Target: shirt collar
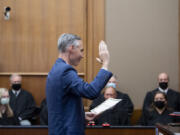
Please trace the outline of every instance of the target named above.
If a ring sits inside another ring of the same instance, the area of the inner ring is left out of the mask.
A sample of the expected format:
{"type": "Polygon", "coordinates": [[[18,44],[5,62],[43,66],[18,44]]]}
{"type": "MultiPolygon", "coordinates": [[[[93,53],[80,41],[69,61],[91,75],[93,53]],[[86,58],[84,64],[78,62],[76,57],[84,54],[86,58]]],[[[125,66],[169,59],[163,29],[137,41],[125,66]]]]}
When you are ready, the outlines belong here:
{"type": "Polygon", "coordinates": [[[159,91],[163,92],[163,93],[167,94],[168,90],[168,88],[164,90],[163,89],[159,87],[159,89],[158,87],[159,91]]]}
{"type": "Polygon", "coordinates": [[[12,89],[13,94],[15,94],[17,91],[17,94],[18,96],[21,91],[21,89],[16,91],[16,90],[14,90],[12,89]]]}

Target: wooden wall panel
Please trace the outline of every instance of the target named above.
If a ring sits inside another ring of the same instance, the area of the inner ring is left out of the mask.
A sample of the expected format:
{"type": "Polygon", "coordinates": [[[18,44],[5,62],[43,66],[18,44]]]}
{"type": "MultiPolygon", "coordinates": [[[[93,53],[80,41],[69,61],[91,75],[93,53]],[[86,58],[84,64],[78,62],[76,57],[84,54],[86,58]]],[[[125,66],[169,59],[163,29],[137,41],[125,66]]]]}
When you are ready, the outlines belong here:
{"type": "MultiPolygon", "coordinates": [[[[91,82],[98,72],[101,67],[101,65],[96,61],[96,57],[99,57],[98,50],[99,42],[102,40],[104,40],[104,7],[105,9],[104,4],[105,4],[104,0],[88,0],[88,19],[87,28],[88,26],[87,34],[88,38],[87,39],[87,45],[88,43],[87,50],[87,56],[88,58],[86,74],[88,75],[87,80],[89,82],[91,82]]],[[[88,106],[92,103],[91,102],[89,99],[87,102],[87,106],[88,106]]]]}
{"type": "MultiPolygon", "coordinates": [[[[10,12],[11,17],[9,21],[4,20],[3,15],[1,13],[0,22],[0,34],[1,32],[0,41],[1,48],[0,51],[0,72],[48,72],[51,68],[58,55],[57,48],[57,40],[60,34],[65,33],[75,33],[81,36],[86,43],[86,1],[82,0],[27,0],[18,0],[14,1],[10,0],[2,0],[0,7],[0,12],[3,13],[4,7],[8,6],[12,8],[10,12]]],[[[84,72],[85,65],[83,60],[77,68],[79,72],[84,72]]]]}
{"type": "MultiPolygon", "coordinates": [[[[41,100],[45,97],[45,82],[47,74],[51,68],[58,56],[57,47],[57,40],[60,34],[65,33],[74,33],[82,37],[84,45],[84,58],[78,67],[76,67],[80,76],[81,77],[89,82],[92,81],[100,67],[100,64],[97,63],[95,59],[98,55],[98,44],[100,40],[104,39],[104,0],[33,0],[1,0],[0,3],[0,23],[0,87],[5,87],[9,88],[9,78],[10,74],[15,72],[21,74],[23,78],[23,88],[31,92],[36,100],[37,105],[40,105],[41,100]],[[6,6],[11,7],[10,16],[10,20],[4,20],[3,11],[6,6]]],[[[89,103],[90,105],[90,100],[83,99],[86,111],[88,108],[89,103]]]]}
{"type": "MultiPolygon", "coordinates": [[[[25,75],[21,76],[23,77],[22,80],[22,88],[30,92],[30,94],[31,92],[35,100],[37,105],[39,106],[41,102],[45,97],[45,88],[46,76],[42,75],[36,76],[27,75],[29,76],[25,75]]],[[[6,76],[1,76],[0,81],[1,79],[0,87],[4,87],[10,89],[9,76],[10,75],[4,75],[6,76]]]]}
{"type": "MultiPolygon", "coordinates": [[[[44,74],[40,75],[27,75],[20,73],[22,76],[22,88],[30,92],[33,96],[36,102],[37,106],[40,106],[41,102],[45,97],[45,92],[46,82],[46,78],[48,76],[44,74]]],[[[11,88],[10,85],[10,80],[9,82],[10,75],[1,75],[0,78],[0,88],[4,88],[3,87],[10,89],[11,88]]],[[[83,75],[80,74],[79,76],[82,78],[83,78],[83,75]]],[[[87,104],[86,102],[88,101],[84,100],[85,105],[87,104]]]]}

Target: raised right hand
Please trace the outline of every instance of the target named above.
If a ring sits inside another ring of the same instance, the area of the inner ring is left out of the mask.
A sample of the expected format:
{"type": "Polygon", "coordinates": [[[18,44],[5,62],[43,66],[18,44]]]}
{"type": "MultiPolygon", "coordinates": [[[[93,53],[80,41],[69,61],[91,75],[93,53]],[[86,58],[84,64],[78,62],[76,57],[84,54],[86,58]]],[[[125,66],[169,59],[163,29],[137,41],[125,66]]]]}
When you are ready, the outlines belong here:
{"type": "Polygon", "coordinates": [[[102,40],[99,44],[99,57],[102,64],[102,68],[108,70],[108,67],[110,59],[109,51],[108,51],[106,43],[103,41],[102,40]]]}

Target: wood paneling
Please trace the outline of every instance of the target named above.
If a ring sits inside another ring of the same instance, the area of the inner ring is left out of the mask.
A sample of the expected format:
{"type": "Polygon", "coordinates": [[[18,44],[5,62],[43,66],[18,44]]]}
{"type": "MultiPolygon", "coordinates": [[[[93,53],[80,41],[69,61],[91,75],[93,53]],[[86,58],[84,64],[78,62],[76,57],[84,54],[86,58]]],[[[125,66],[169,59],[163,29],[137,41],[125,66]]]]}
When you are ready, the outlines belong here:
{"type": "MultiPolygon", "coordinates": [[[[118,128],[86,128],[85,132],[86,134],[87,135],[155,135],[155,126],[154,128],[150,127],[120,127],[118,128]]],[[[3,126],[5,127],[0,127],[0,131],[1,135],[48,135],[48,131],[47,127],[36,126],[28,127],[16,127],[18,126],[11,127],[7,127],[3,126]]]]}
{"type": "MultiPolygon", "coordinates": [[[[60,34],[65,33],[75,33],[81,36],[86,43],[86,1],[82,0],[76,0],[78,1],[70,0],[18,0],[14,1],[10,0],[2,0],[0,6],[0,12],[3,14],[4,7],[8,6],[12,8],[10,12],[11,17],[8,21],[4,19],[2,14],[0,18],[0,34],[1,32],[0,41],[1,48],[0,51],[0,72],[48,72],[51,68],[58,55],[57,48],[57,40],[60,34]]],[[[84,59],[77,68],[79,72],[84,72],[85,66],[84,59]]]]}
{"type": "MultiPolygon", "coordinates": [[[[22,88],[30,92],[30,94],[31,92],[38,106],[39,104],[40,106],[41,101],[44,99],[45,95],[45,88],[46,76],[42,75],[37,76],[25,75],[26,76],[21,76],[23,77],[22,82],[22,88]]],[[[9,76],[1,76],[0,80],[1,79],[0,87],[3,87],[10,88],[9,81],[9,76]]]]}
{"type": "MultiPolygon", "coordinates": [[[[41,102],[45,97],[45,91],[46,79],[47,75],[42,73],[37,74],[37,73],[32,74],[32,73],[27,74],[23,73],[19,73],[21,76],[22,74],[22,88],[30,92],[33,96],[35,100],[37,105],[40,106],[41,102]]],[[[0,88],[3,87],[10,89],[10,81],[9,83],[10,74],[4,74],[0,75],[0,88]]],[[[79,74],[79,76],[83,78],[84,76],[83,74],[79,74]]],[[[84,102],[86,103],[85,105],[87,104],[86,101],[87,103],[86,99],[84,102]]]]}
{"type": "MultiPolygon", "coordinates": [[[[57,49],[57,41],[59,36],[63,33],[73,33],[78,35],[82,37],[84,45],[84,58],[76,69],[78,70],[80,76],[88,82],[92,81],[100,67],[100,64],[97,63],[95,59],[98,55],[98,45],[100,40],[104,39],[104,0],[75,0],[20,0],[0,0],[0,13],[2,13],[0,16],[0,87],[5,87],[9,88],[9,77],[12,73],[16,72],[20,73],[23,77],[23,88],[31,92],[35,99],[37,104],[40,105],[41,100],[45,97],[45,83],[46,77],[49,71],[57,58],[58,54],[57,49]],[[4,8],[8,6],[11,7],[10,16],[10,20],[5,20],[3,14],[4,8]]],[[[83,99],[86,110],[90,102],[89,100],[83,99]]]]}
{"type": "MultiPolygon", "coordinates": [[[[99,70],[101,67],[101,65],[96,61],[96,57],[98,57],[99,56],[98,51],[99,42],[102,40],[104,40],[104,4],[104,0],[88,0],[88,11],[87,9],[88,16],[87,21],[88,19],[87,26],[88,26],[87,33],[88,38],[87,39],[87,58],[88,56],[87,63],[87,71],[86,69],[87,78],[86,78],[88,82],[91,82],[96,75],[99,70]]],[[[91,101],[89,100],[87,100],[87,105],[88,107],[91,103],[91,101]]]]}

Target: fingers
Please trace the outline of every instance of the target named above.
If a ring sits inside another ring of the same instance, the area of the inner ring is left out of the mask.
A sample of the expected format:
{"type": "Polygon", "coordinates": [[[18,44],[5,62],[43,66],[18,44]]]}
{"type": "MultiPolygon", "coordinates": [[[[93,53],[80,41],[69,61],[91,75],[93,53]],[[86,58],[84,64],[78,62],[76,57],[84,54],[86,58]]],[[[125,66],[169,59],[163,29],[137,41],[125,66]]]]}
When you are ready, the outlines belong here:
{"type": "Polygon", "coordinates": [[[102,64],[103,63],[101,59],[96,57],[96,60],[100,63],[102,64]]]}
{"type": "Polygon", "coordinates": [[[90,121],[94,119],[96,115],[94,113],[90,112],[85,112],[85,116],[86,120],[90,121]]]}
{"type": "Polygon", "coordinates": [[[108,69],[109,62],[109,58],[110,58],[108,49],[106,43],[103,41],[102,40],[99,44],[99,58],[96,58],[96,60],[101,63],[102,63],[102,68],[107,69],[108,69]]]}
{"type": "Polygon", "coordinates": [[[102,51],[107,51],[107,47],[106,43],[102,40],[101,41],[99,44],[99,49],[100,53],[102,51]]]}

